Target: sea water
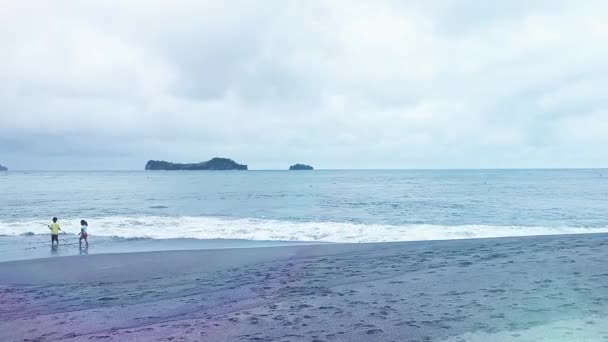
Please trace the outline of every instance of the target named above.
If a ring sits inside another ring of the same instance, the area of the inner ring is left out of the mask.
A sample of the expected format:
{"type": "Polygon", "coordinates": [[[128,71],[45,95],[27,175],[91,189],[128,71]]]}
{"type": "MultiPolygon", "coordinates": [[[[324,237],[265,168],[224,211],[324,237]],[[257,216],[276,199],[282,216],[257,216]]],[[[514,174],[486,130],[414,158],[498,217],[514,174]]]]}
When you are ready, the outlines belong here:
{"type": "Polygon", "coordinates": [[[8,172],[0,173],[0,235],[13,236],[48,234],[46,226],[54,215],[60,219],[63,229],[69,233],[78,233],[80,219],[87,219],[92,236],[164,239],[238,239],[260,241],[341,242],[347,243],[426,240],[608,232],[608,170],[594,169],[571,170],[356,170],[300,171],[190,171],[8,172]]]}

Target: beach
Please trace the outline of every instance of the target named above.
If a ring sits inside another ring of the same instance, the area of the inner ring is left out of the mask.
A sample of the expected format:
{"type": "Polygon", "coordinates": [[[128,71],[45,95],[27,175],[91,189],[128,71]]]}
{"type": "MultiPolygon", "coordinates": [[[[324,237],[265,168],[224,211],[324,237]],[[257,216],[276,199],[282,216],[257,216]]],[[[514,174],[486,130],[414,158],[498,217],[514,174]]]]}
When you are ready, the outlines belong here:
{"type": "Polygon", "coordinates": [[[607,207],[608,183],[597,169],[571,170],[340,170],[307,172],[269,171],[225,172],[64,171],[10,172],[0,176],[0,335],[0,341],[478,341],[608,341],[608,228],[607,207]],[[61,228],[59,248],[51,249],[48,225],[56,215],[61,228]],[[77,235],[82,218],[88,222],[90,248],[79,250],[77,235]]]}
{"type": "Polygon", "coordinates": [[[50,341],[63,339],[73,341],[395,341],[599,341],[608,339],[608,265],[608,234],[578,235],[365,244],[340,244],[204,250],[193,250],[81,255],[5,262],[0,263],[0,341],[50,341]]]}

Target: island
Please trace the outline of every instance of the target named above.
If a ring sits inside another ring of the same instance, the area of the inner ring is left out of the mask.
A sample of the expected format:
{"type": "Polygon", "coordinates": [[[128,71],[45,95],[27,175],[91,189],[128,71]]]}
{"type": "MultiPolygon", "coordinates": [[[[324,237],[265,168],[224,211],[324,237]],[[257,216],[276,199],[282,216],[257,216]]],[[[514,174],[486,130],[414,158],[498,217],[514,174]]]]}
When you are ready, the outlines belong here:
{"type": "Polygon", "coordinates": [[[215,157],[208,161],[197,163],[186,163],[186,164],[152,160],[148,161],[145,167],[145,170],[163,170],[170,171],[185,170],[189,171],[196,170],[246,170],[248,169],[247,165],[239,164],[232,160],[227,158],[219,158],[215,157]]]}
{"type": "Polygon", "coordinates": [[[314,168],[312,166],[304,164],[296,164],[289,167],[289,170],[313,170],[314,168]]]}
{"type": "Polygon", "coordinates": [[[0,171],[8,171],[8,168],[0,164],[0,171]]]}

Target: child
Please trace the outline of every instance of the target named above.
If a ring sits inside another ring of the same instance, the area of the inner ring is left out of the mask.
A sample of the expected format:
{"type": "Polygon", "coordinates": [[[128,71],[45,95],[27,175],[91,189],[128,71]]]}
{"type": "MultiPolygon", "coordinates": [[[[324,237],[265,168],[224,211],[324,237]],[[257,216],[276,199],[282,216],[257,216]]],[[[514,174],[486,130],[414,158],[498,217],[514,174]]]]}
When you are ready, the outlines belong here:
{"type": "Polygon", "coordinates": [[[52,221],[54,222],[52,224],[48,226],[51,231],[51,237],[52,246],[53,248],[54,242],[56,242],[58,247],[59,242],[58,237],[61,230],[60,225],[56,222],[58,221],[57,217],[53,217],[52,221]]]}
{"type": "Polygon", "coordinates": [[[84,239],[86,243],[86,247],[88,248],[88,239],[87,241],[88,233],[87,234],[88,223],[84,220],[82,220],[80,221],[81,225],[81,230],[79,234],[80,235],[79,242],[79,247],[82,248],[81,243],[82,245],[82,240],[84,239]]]}

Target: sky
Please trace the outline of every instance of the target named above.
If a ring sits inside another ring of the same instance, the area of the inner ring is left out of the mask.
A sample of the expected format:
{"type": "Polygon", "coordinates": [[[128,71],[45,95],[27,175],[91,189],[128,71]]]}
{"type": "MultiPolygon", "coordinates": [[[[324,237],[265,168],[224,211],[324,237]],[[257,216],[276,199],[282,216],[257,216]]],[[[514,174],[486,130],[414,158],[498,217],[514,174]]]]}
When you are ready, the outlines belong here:
{"type": "Polygon", "coordinates": [[[375,1],[342,0],[112,1],[0,1],[0,163],[12,169],[39,170],[142,169],[149,158],[189,163],[227,156],[254,169],[282,169],[299,162],[322,168],[505,168],[608,167],[608,1],[479,1],[475,0],[375,1]]]}

